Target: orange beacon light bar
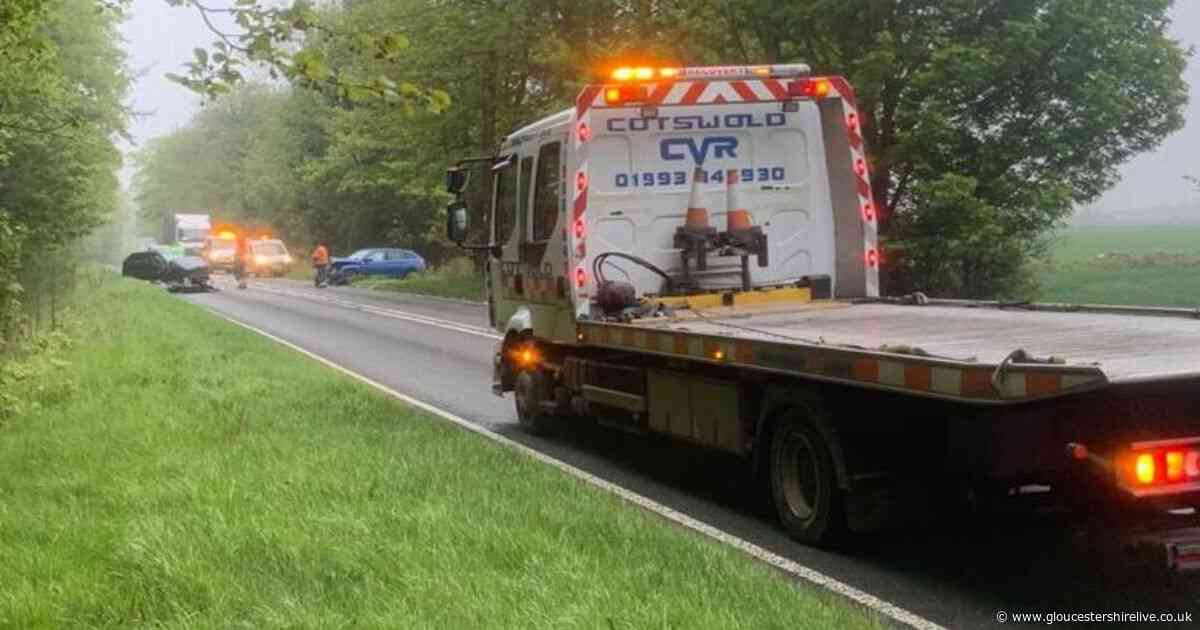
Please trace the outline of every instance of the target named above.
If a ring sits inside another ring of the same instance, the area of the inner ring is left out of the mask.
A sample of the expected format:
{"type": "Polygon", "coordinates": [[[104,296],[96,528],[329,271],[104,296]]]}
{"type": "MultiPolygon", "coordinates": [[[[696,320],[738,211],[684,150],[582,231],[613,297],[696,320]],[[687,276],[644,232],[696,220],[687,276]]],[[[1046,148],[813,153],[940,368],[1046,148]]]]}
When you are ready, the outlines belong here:
{"type": "Polygon", "coordinates": [[[786,78],[806,76],[812,71],[806,64],[776,64],[774,65],[740,66],[660,67],[641,66],[635,67],[625,66],[614,69],[610,76],[611,80],[618,82],[643,81],[650,81],[658,79],[747,78],[786,78]]]}

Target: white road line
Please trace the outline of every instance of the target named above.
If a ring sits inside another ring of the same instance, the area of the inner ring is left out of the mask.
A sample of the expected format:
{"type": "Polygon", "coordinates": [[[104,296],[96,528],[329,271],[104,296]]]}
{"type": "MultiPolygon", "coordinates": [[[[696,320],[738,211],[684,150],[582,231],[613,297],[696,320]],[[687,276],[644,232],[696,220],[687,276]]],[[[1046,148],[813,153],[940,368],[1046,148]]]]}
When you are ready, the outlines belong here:
{"type": "Polygon", "coordinates": [[[945,630],[942,626],[907,610],[815,570],[783,557],[759,546],[659,503],[649,498],[603,479],[437,407],[397,391],[297,345],[251,325],[214,311],[218,316],[272,340],[392,397],[545,463],[675,523],[737,549],[790,575],[841,595],[885,617],[919,630],[945,630]]]}
{"type": "Polygon", "coordinates": [[[412,322],[494,340],[500,340],[504,338],[488,329],[399,310],[364,304],[359,303],[335,297],[318,296],[307,292],[284,289],[269,288],[256,284],[251,286],[255,289],[263,292],[332,305],[400,320],[412,322]]]}

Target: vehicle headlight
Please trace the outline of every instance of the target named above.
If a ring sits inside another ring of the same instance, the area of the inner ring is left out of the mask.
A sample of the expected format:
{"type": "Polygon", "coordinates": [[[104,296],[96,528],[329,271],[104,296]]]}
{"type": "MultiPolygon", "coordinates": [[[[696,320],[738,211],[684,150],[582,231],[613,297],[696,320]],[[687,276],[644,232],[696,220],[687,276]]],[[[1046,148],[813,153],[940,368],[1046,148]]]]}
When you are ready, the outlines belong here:
{"type": "Polygon", "coordinates": [[[261,255],[257,255],[254,259],[257,265],[263,265],[267,263],[267,259],[265,256],[261,255]]]}
{"type": "Polygon", "coordinates": [[[292,257],[289,255],[285,255],[283,260],[287,263],[292,263],[293,261],[292,257]]]}

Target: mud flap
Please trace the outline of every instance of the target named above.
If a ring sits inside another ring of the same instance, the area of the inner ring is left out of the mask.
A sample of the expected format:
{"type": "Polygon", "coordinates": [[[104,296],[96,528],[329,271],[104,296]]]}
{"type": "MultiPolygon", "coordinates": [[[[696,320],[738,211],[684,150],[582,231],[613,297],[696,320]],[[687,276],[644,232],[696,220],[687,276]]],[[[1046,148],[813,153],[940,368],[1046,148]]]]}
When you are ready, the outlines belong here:
{"type": "Polygon", "coordinates": [[[494,364],[492,384],[492,394],[502,398],[505,391],[503,380],[503,364],[501,351],[494,352],[493,362],[494,364]]]}

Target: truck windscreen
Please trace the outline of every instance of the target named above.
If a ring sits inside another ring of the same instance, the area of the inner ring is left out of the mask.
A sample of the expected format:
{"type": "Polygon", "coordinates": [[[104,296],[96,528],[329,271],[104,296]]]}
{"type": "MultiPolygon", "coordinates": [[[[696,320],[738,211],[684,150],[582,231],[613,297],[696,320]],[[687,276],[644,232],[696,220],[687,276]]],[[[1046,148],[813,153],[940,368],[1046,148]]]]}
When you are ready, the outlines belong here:
{"type": "Polygon", "coordinates": [[[252,244],[253,253],[260,255],[277,256],[285,254],[286,252],[282,244],[273,242],[261,242],[252,244]]]}
{"type": "Polygon", "coordinates": [[[178,241],[185,242],[202,241],[208,234],[208,229],[204,228],[180,228],[178,231],[178,241]]]}

